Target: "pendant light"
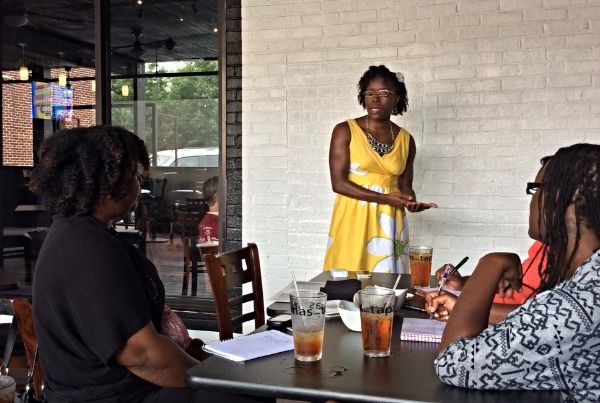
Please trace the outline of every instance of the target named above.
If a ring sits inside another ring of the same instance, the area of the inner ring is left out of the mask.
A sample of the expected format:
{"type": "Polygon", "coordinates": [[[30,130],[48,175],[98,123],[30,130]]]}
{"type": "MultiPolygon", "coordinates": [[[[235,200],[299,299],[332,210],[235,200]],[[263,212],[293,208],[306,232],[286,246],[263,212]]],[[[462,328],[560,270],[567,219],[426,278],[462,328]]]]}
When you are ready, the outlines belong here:
{"type": "Polygon", "coordinates": [[[24,56],[24,52],[25,46],[28,46],[24,43],[20,43],[18,44],[22,49],[22,61],[21,66],[19,69],[19,76],[20,80],[24,80],[24,81],[29,79],[29,70],[27,66],[25,65],[24,56]]]}
{"type": "Polygon", "coordinates": [[[66,73],[62,72],[59,74],[58,81],[59,86],[65,87],[67,84],[67,78],[66,73]]]}
{"type": "MultiPolygon", "coordinates": [[[[58,80],[59,87],[60,86],[65,87],[67,84],[67,77],[66,72],[63,67],[63,71],[59,73],[58,80]]],[[[60,55],[61,60],[61,64],[62,66],[64,62],[63,58],[65,53],[63,52],[58,52],[59,56],[60,55]]]]}

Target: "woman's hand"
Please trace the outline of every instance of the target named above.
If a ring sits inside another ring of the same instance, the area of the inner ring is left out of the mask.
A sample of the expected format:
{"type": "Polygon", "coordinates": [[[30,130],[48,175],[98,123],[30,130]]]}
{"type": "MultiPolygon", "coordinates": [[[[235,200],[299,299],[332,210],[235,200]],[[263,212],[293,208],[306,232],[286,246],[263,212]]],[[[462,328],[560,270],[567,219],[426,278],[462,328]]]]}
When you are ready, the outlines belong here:
{"type": "MultiPolygon", "coordinates": [[[[457,339],[477,336],[485,329],[492,320],[490,321],[493,298],[496,293],[504,297],[512,295],[512,290],[521,290],[521,263],[517,254],[500,252],[488,254],[481,258],[469,280],[466,284],[456,304],[452,306],[452,314],[445,329],[439,348],[440,352],[457,339]]],[[[440,302],[432,301],[431,307],[438,311],[440,302]]]]}
{"type": "Polygon", "coordinates": [[[422,211],[427,209],[434,208],[438,208],[437,204],[433,203],[418,202],[414,202],[406,207],[409,212],[414,213],[422,211]]]}
{"type": "MultiPolygon", "coordinates": [[[[462,290],[466,281],[467,281],[468,277],[462,277],[458,271],[448,276],[444,286],[450,289],[458,291],[462,290]]],[[[451,264],[447,263],[438,269],[435,273],[435,277],[439,285],[443,275],[447,268],[452,269],[455,267],[451,264]]]]}
{"type": "Polygon", "coordinates": [[[496,270],[499,270],[501,274],[498,284],[497,294],[502,298],[511,298],[514,291],[522,292],[522,267],[520,257],[513,253],[501,252],[497,252],[486,255],[482,260],[486,259],[486,265],[489,259],[490,265],[494,265],[496,270]]]}
{"type": "Polygon", "coordinates": [[[389,199],[388,204],[397,207],[405,207],[408,211],[413,212],[417,212],[422,211],[426,209],[432,208],[436,208],[438,206],[434,203],[430,203],[418,202],[414,201],[414,196],[411,194],[407,194],[400,192],[392,192],[387,195],[389,199]]]}
{"type": "Polygon", "coordinates": [[[440,321],[446,321],[448,320],[456,302],[457,297],[451,293],[443,292],[438,295],[436,290],[425,294],[425,298],[426,302],[425,307],[426,311],[433,315],[433,317],[440,321]]]}

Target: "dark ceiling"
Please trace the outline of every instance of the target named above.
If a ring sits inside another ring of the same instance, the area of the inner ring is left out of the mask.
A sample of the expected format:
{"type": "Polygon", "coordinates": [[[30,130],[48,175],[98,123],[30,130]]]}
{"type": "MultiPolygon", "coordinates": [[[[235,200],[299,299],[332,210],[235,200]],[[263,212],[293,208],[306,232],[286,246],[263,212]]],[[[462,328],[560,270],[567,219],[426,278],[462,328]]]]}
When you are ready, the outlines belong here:
{"type": "MultiPolygon", "coordinates": [[[[143,0],[143,5],[138,5],[136,0],[110,1],[111,41],[112,56],[111,63],[113,73],[132,73],[139,62],[192,60],[197,59],[213,59],[218,57],[218,34],[214,31],[218,21],[218,0],[179,1],[173,0],[143,0]]],[[[16,70],[22,63],[22,49],[19,44],[25,44],[25,63],[30,66],[56,67],[68,65],[94,67],[94,0],[0,0],[0,15],[1,65],[3,70],[16,70]]]]}

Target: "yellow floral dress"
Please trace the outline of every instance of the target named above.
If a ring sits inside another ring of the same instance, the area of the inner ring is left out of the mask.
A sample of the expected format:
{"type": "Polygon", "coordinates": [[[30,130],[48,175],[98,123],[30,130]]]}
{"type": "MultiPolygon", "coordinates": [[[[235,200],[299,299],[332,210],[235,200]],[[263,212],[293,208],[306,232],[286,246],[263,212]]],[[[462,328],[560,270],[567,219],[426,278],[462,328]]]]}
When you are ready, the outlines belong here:
{"type": "MultiPolygon", "coordinates": [[[[404,208],[397,208],[389,205],[363,201],[338,194],[334,205],[324,265],[324,270],[343,269],[350,271],[366,270],[372,272],[409,273],[408,249],[408,226],[404,208]]],[[[398,177],[404,172],[409,151],[410,134],[406,130],[400,129],[391,151],[381,156],[370,147],[365,134],[355,120],[347,120],[351,135],[349,148],[350,154],[350,166],[348,179],[358,185],[376,192],[385,194],[398,191],[398,177]]]]}

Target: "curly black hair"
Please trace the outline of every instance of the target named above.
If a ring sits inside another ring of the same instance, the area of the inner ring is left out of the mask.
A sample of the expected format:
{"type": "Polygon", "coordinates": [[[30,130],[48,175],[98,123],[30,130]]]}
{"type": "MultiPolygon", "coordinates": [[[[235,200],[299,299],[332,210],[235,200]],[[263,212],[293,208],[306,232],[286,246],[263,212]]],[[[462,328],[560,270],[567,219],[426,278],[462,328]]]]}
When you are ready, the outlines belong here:
{"type": "Polygon", "coordinates": [[[582,143],[559,149],[556,154],[543,162],[542,173],[542,186],[538,192],[542,192],[538,202],[539,215],[537,224],[545,226],[544,237],[542,241],[545,245],[542,259],[547,258],[547,268],[541,272],[541,282],[538,292],[550,289],[565,280],[568,269],[578,249],[580,237],[579,225],[581,222],[600,239],[600,145],[582,143]],[[570,204],[574,204],[577,226],[574,249],[571,254],[567,256],[567,227],[565,221],[565,213],[570,204]]]}
{"type": "Polygon", "coordinates": [[[40,163],[33,171],[29,186],[33,192],[41,195],[43,204],[50,212],[64,216],[85,215],[90,213],[94,204],[103,198],[110,197],[115,199],[121,197],[125,190],[125,182],[132,175],[136,175],[139,163],[147,171],[149,167],[149,156],[144,142],[133,133],[123,128],[112,126],[92,126],[94,127],[67,129],[58,131],[45,140],[40,149],[40,163]]]}
{"type": "Polygon", "coordinates": [[[391,114],[395,115],[402,114],[408,110],[408,101],[407,90],[404,82],[399,80],[396,74],[383,65],[378,66],[369,66],[368,70],[363,74],[358,83],[358,102],[364,109],[365,105],[365,97],[364,93],[370,81],[375,78],[378,77],[391,81],[394,86],[394,92],[399,96],[399,100],[395,106],[395,111],[391,114]]]}

